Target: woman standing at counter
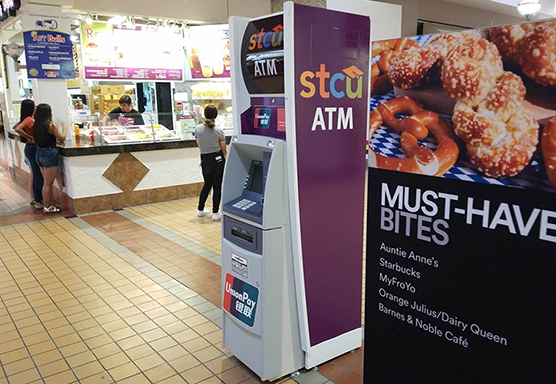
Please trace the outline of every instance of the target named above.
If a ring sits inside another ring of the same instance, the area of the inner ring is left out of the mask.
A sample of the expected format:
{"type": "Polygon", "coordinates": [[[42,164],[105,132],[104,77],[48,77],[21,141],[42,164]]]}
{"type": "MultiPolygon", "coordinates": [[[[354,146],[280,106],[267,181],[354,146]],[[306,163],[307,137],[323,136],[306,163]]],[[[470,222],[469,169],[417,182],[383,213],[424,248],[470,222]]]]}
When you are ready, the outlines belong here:
{"type": "Polygon", "coordinates": [[[36,159],[44,178],[44,184],[42,193],[44,198],[44,213],[58,213],[61,209],[55,205],[53,194],[53,184],[58,174],[59,168],[59,155],[56,142],[64,142],[66,138],[66,128],[64,125],[61,133],[56,125],[52,120],[52,112],[51,107],[47,104],[39,104],[36,110],[34,130],[34,136],[37,147],[36,159]]]}
{"type": "Polygon", "coordinates": [[[20,119],[14,129],[16,133],[20,135],[22,142],[26,142],[24,153],[31,170],[32,186],[33,197],[35,208],[39,210],[44,209],[42,192],[44,180],[39,165],[37,164],[36,157],[37,148],[34,139],[34,127],[35,121],[33,117],[35,113],[35,104],[33,100],[26,99],[22,102],[21,107],[20,119]]]}
{"type": "Polygon", "coordinates": [[[197,126],[195,130],[195,138],[201,153],[201,164],[204,183],[200,196],[197,216],[200,218],[211,211],[205,211],[205,203],[212,188],[213,192],[213,213],[212,220],[217,221],[221,219],[221,215],[219,211],[221,196],[222,183],[225,160],[227,154],[225,136],[223,130],[215,127],[215,120],[218,115],[218,111],[216,107],[212,105],[208,105],[204,111],[205,118],[204,123],[197,126]]]}

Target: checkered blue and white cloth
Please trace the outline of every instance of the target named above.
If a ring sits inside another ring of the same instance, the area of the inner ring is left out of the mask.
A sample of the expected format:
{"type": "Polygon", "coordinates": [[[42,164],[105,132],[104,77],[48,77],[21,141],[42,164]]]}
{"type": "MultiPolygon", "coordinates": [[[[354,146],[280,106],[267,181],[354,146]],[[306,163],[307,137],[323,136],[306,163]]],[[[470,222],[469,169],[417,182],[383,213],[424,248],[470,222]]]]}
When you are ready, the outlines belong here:
{"type": "MultiPolygon", "coordinates": [[[[537,153],[531,163],[519,174],[513,178],[497,179],[492,178],[482,175],[471,163],[465,153],[461,153],[459,159],[454,166],[443,177],[450,179],[483,183],[493,185],[505,186],[546,191],[554,193],[554,189],[548,181],[541,155],[537,153]]],[[[400,135],[393,130],[382,125],[375,133],[370,141],[370,147],[376,152],[389,157],[396,157],[403,158],[406,156],[401,149],[400,142],[400,135]]],[[[376,95],[371,98],[371,111],[375,109],[378,105],[387,101],[395,97],[394,91],[381,95],[376,95]]],[[[430,137],[420,143],[432,150],[436,150],[436,144],[431,137],[430,137]]],[[[415,38],[422,46],[430,37],[430,35],[425,36],[419,36],[415,38]]],[[[448,120],[451,124],[451,116],[443,115],[448,120]]],[[[375,57],[373,63],[378,59],[375,57]]]]}

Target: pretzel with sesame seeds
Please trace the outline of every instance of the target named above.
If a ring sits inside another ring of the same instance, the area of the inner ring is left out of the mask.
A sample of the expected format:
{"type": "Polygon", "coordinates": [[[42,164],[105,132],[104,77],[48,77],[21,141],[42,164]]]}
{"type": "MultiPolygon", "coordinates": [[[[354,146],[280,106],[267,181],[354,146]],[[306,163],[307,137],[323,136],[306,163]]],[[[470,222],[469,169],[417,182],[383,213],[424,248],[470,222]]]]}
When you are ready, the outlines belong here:
{"type": "Polygon", "coordinates": [[[390,66],[391,60],[401,52],[412,47],[418,47],[418,43],[414,40],[406,38],[400,38],[402,39],[387,40],[373,43],[372,48],[372,57],[380,56],[379,61],[373,64],[371,68],[371,94],[382,94],[392,90],[392,85],[388,77],[388,70],[390,66]]]}
{"type": "Polygon", "coordinates": [[[393,85],[401,89],[412,89],[426,84],[439,78],[440,73],[440,69],[449,53],[461,42],[478,35],[476,31],[470,32],[462,32],[439,34],[434,36],[422,47],[413,47],[397,55],[392,61],[388,71],[388,75],[393,85]]]}
{"type": "Polygon", "coordinates": [[[547,174],[548,178],[552,185],[556,188],[556,117],[554,117],[545,125],[541,141],[542,152],[547,174]]]}
{"type": "Polygon", "coordinates": [[[556,21],[547,21],[549,22],[529,23],[491,28],[489,31],[489,38],[497,47],[505,60],[519,65],[527,77],[542,85],[549,86],[556,86],[556,21]]]}
{"type": "Polygon", "coordinates": [[[378,128],[383,124],[401,133],[401,147],[407,158],[398,158],[388,157],[375,152],[371,149],[369,158],[370,165],[382,169],[428,175],[441,176],[453,167],[459,155],[459,149],[457,145],[455,136],[447,121],[435,112],[424,110],[420,104],[407,97],[398,97],[379,105],[371,112],[370,127],[370,137],[372,137],[378,128]],[[430,132],[438,142],[437,148],[434,152],[427,148],[420,145],[418,141],[427,138],[430,132]],[[399,120],[396,118],[396,114],[408,114],[412,115],[399,120]]]}
{"type": "Polygon", "coordinates": [[[497,80],[494,86],[479,103],[467,103],[468,100],[477,100],[470,94],[464,93],[458,101],[454,110],[453,123],[456,135],[466,143],[467,151],[471,162],[484,174],[495,178],[512,177],[521,172],[530,162],[537,148],[539,127],[534,117],[523,103],[525,96],[525,88],[520,78],[511,72],[503,72],[502,76],[497,80]]]}

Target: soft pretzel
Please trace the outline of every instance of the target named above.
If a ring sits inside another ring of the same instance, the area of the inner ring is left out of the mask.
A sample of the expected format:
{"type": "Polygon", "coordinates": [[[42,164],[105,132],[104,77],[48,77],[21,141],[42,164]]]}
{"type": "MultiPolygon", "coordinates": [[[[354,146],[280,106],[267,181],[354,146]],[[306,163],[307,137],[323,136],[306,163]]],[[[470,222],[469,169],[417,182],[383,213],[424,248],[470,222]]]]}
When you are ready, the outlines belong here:
{"type": "Polygon", "coordinates": [[[491,28],[489,31],[489,38],[498,48],[503,58],[507,61],[515,63],[520,65],[525,75],[542,85],[552,86],[556,86],[556,21],[546,21],[548,22],[529,23],[491,28]]]}
{"type": "Polygon", "coordinates": [[[418,43],[414,40],[406,38],[401,38],[373,43],[372,50],[373,57],[380,55],[379,61],[371,66],[371,94],[382,94],[391,90],[392,86],[387,74],[392,58],[399,54],[401,52],[412,47],[418,47],[418,43]]]}
{"type": "Polygon", "coordinates": [[[552,185],[556,188],[556,118],[552,118],[549,123],[547,123],[544,129],[541,142],[543,157],[545,165],[548,178],[552,185]]]}
{"type": "Polygon", "coordinates": [[[407,97],[401,97],[390,100],[378,106],[371,114],[371,137],[383,123],[387,126],[401,133],[401,147],[407,158],[390,158],[370,150],[370,165],[382,169],[420,174],[440,176],[446,173],[456,163],[459,153],[459,149],[455,141],[455,136],[446,120],[434,112],[425,110],[413,100],[407,97]],[[431,132],[438,142],[437,150],[433,152],[429,149],[419,145],[418,141],[426,138],[431,132]],[[399,120],[394,116],[398,114],[411,114],[411,116],[399,120]]]}
{"type": "Polygon", "coordinates": [[[397,56],[391,65],[389,72],[389,76],[393,84],[397,87],[403,89],[410,89],[418,87],[438,78],[440,74],[440,69],[448,55],[458,44],[465,40],[479,36],[477,32],[474,31],[470,32],[459,32],[434,35],[423,47],[413,48],[397,56]]]}
{"type": "Polygon", "coordinates": [[[518,25],[511,25],[492,28],[488,30],[488,39],[496,45],[503,59],[506,61],[517,63],[519,62],[519,51],[520,45],[527,31],[523,23],[518,25]]]}
{"type": "Polygon", "coordinates": [[[556,86],[556,29],[550,24],[536,26],[526,34],[521,44],[519,63],[523,71],[526,75],[542,85],[556,86]]]}
{"type": "Polygon", "coordinates": [[[453,117],[454,128],[457,135],[466,143],[469,157],[471,161],[482,173],[495,178],[515,176],[528,165],[536,149],[538,142],[538,124],[530,112],[523,104],[525,89],[521,80],[517,75],[505,71],[496,84],[482,101],[475,107],[460,100],[456,105],[453,117]]]}
{"type": "Polygon", "coordinates": [[[484,39],[481,38],[477,39],[468,39],[458,44],[448,55],[442,68],[442,79],[443,87],[451,97],[459,101],[469,104],[473,107],[477,106],[487,95],[503,72],[503,64],[498,50],[494,44],[484,39]]]}
{"type": "Polygon", "coordinates": [[[441,57],[441,50],[436,44],[419,48],[413,47],[402,52],[392,59],[388,72],[388,75],[393,85],[402,89],[411,89],[428,83],[430,79],[431,71],[441,57]]]}

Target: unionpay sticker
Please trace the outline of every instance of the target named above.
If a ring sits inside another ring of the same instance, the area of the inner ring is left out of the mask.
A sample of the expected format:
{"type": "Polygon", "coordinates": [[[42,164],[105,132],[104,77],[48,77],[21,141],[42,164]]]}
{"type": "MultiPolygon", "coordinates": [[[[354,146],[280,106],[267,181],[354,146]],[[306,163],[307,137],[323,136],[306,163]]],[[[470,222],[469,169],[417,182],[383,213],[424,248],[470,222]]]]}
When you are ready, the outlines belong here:
{"type": "Polygon", "coordinates": [[[224,301],[223,306],[226,311],[248,326],[253,327],[255,319],[259,293],[259,289],[240,279],[235,277],[227,272],[225,283],[224,301]]]}
{"type": "Polygon", "coordinates": [[[272,111],[270,108],[256,108],[255,111],[254,127],[256,128],[267,129],[270,127],[270,122],[272,111]]]}

